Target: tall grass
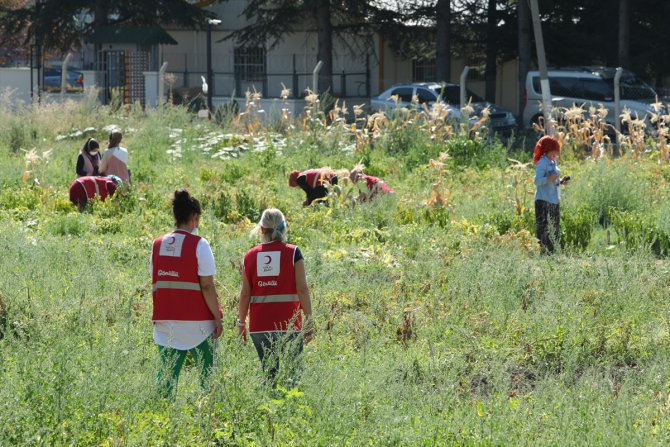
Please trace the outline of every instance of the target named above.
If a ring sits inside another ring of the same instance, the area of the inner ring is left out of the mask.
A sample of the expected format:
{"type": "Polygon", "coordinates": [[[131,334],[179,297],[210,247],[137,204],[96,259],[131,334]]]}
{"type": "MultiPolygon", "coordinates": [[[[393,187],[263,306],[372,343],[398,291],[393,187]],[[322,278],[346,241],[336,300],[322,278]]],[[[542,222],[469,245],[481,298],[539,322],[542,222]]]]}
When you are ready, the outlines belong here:
{"type": "Polygon", "coordinates": [[[575,180],[563,190],[564,215],[575,229],[578,211],[600,216],[587,222],[591,231],[584,245],[567,243],[556,257],[541,256],[532,234],[532,166],[506,161],[502,146],[456,124],[433,131],[438,119],[409,110],[402,120],[370,120],[370,127],[351,128],[314,109],[313,121],[273,123],[283,133],[279,144],[259,122],[229,119],[223,129],[214,122],[194,120],[184,109],[168,106],[150,112],[98,109],[95,117],[81,119],[103,140],[105,125],[122,125],[135,181],[128,197],[100,203],[81,213],[68,204],[67,194],[81,140],[55,140],[72,126],[42,109],[20,112],[41,114],[43,146],[54,149],[47,165],[36,159],[41,185],[23,179],[25,152],[12,153],[6,140],[1,142],[0,239],[0,445],[9,445],[605,445],[666,445],[669,439],[668,382],[670,311],[666,298],[668,261],[648,246],[620,243],[613,231],[607,241],[607,215],[626,212],[662,223],[667,213],[667,167],[643,156],[561,161],[561,168],[575,180]],[[157,398],[154,385],[159,356],[151,337],[151,291],[148,268],[151,240],[172,228],[169,194],[184,185],[205,205],[200,232],[213,246],[226,327],[217,347],[216,367],[210,389],[203,394],[193,365],[185,367],[174,403],[157,398]],[[317,338],[304,350],[304,373],[297,389],[270,389],[262,385],[260,365],[252,345],[242,345],[234,334],[240,259],[255,242],[247,236],[260,211],[276,205],[288,216],[289,239],[304,251],[317,324],[317,338]],[[361,205],[335,195],[327,206],[302,207],[302,191],[287,187],[286,173],[315,166],[350,167],[362,160],[396,190],[396,195],[361,205]],[[227,160],[212,155],[237,142],[248,146],[227,160]],[[181,158],[172,155],[174,129],[181,129],[181,158]],[[469,159],[468,147],[476,147],[476,160],[469,159]],[[432,200],[436,182],[442,200],[432,200]]]}

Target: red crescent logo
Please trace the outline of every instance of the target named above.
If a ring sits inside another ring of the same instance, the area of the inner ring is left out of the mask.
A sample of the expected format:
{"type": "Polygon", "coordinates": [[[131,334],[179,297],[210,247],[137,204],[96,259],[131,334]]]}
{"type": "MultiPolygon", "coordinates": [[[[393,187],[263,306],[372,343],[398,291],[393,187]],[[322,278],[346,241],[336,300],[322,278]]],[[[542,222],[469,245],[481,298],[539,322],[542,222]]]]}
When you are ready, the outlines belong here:
{"type": "Polygon", "coordinates": [[[172,245],[174,244],[176,240],[174,236],[169,236],[171,237],[167,238],[167,243],[168,245],[172,245]]]}
{"type": "Polygon", "coordinates": [[[266,265],[270,264],[272,262],[272,258],[269,256],[265,256],[266,261],[263,263],[266,265]]]}

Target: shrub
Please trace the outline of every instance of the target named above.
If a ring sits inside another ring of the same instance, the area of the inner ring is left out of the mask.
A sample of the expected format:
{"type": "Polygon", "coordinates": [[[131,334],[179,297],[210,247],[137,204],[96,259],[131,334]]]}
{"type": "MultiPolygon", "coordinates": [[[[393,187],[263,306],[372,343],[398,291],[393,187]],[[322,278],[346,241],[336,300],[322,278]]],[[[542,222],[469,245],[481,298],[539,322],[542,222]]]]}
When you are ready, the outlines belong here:
{"type": "Polygon", "coordinates": [[[218,198],[213,205],[213,209],[215,216],[227,222],[230,214],[233,209],[232,201],[229,195],[224,192],[221,192],[218,198]]]}
{"type": "Polygon", "coordinates": [[[575,191],[575,199],[579,202],[584,203],[595,212],[599,223],[604,226],[609,225],[611,219],[610,210],[633,211],[644,208],[648,202],[648,185],[645,179],[634,173],[629,163],[620,163],[600,162],[592,169],[584,173],[588,178],[580,179],[580,183],[573,185],[575,191]]]}
{"type": "Polygon", "coordinates": [[[611,218],[611,224],[614,228],[621,242],[623,242],[627,249],[643,248],[647,248],[653,252],[656,256],[666,256],[670,248],[670,234],[661,228],[647,215],[634,214],[634,213],[612,209],[608,212],[611,218]]]}
{"type": "Polygon", "coordinates": [[[494,143],[488,143],[465,138],[460,137],[447,140],[446,145],[446,150],[455,166],[471,166],[479,168],[504,166],[506,159],[506,150],[502,144],[498,142],[494,143]]]}
{"type": "Polygon", "coordinates": [[[83,234],[87,228],[83,215],[79,214],[71,214],[59,217],[52,221],[47,227],[48,232],[54,235],[61,235],[63,236],[67,235],[78,236],[83,234]]]}
{"type": "Polygon", "coordinates": [[[588,245],[591,239],[593,228],[596,222],[596,213],[591,210],[588,206],[583,205],[574,210],[568,209],[563,209],[561,214],[560,237],[561,247],[569,247],[575,249],[585,249],[588,245]]]}

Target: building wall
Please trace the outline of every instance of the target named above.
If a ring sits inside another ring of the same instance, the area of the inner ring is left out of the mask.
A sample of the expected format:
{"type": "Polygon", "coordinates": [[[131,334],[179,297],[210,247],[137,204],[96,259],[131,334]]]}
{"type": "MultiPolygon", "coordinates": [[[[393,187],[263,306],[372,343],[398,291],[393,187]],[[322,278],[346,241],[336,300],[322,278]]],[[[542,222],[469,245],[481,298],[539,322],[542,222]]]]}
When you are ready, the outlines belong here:
{"type": "MultiPolygon", "coordinates": [[[[234,73],[234,52],[237,45],[232,39],[224,40],[234,31],[248,24],[242,13],[247,0],[231,0],[225,3],[213,5],[209,8],[223,23],[212,28],[212,69],[214,73],[214,95],[218,97],[243,96],[246,90],[263,92],[265,97],[279,97],[283,88],[282,83],[291,90],[291,97],[300,97],[312,83],[311,73],[317,62],[317,34],[309,30],[310,24],[306,23],[303,30],[287,35],[273,47],[268,46],[266,58],[267,81],[265,86],[261,82],[236,84],[234,73]],[[297,71],[297,78],[292,74],[297,71]]],[[[390,86],[397,83],[412,82],[412,60],[398,57],[382,38],[375,36],[372,43],[353,40],[349,46],[334,38],[333,76],[334,92],[335,96],[357,96],[376,95],[390,86]],[[370,70],[370,92],[366,91],[366,69],[370,70]]],[[[179,44],[175,46],[160,46],[161,61],[168,61],[167,71],[174,76],[174,87],[198,87],[202,85],[201,76],[206,76],[207,56],[207,31],[171,29],[166,29],[179,44]]],[[[498,68],[496,102],[517,113],[517,61],[502,63],[498,68]]],[[[471,75],[468,80],[468,87],[483,97],[484,82],[471,75]]],[[[453,59],[452,64],[451,81],[457,83],[465,62],[453,59]]]]}
{"type": "MultiPolygon", "coordinates": [[[[267,50],[266,61],[267,76],[266,96],[278,97],[282,89],[282,83],[294,93],[301,94],[312,84],[312,72],[317,62],[317,37],[315,33],[300,32],[288,35],[280,42],[267,50]],[[298,75],[294,79],[294,72],[298,75]]],[[[206,77],[207,59],[207,31],[168,30],[170,34],[180,44],[175,46],[165,45],[160,48],[161,59],[168,62],[168,72],[175,75],[175,87],[192,87],[201,85],[201,75],[206,77]]],[[[221,27],[212,28],[212,69],[214,73],[214,95],[230,96],[235,89],[234,64],[234,52],[237,45],[232,39],[224,40],[232,31],[221,27]]],[[[350,96],[364,90],[366,66],[366,57],[364,53],[354,54],[343,44],[336,39],[334,51],[333,66],[335,93],[340,95],[343,90],[350,96]],[[342,85],[342,72],[345,72],[345,86],[342,85]]],[[[264,87],[261,82],[241,84],[241,91],[254,90],[263,91],[264,87]]],[[[374,65],[375,57],[370,56],[370,64],[374,65]]]]}

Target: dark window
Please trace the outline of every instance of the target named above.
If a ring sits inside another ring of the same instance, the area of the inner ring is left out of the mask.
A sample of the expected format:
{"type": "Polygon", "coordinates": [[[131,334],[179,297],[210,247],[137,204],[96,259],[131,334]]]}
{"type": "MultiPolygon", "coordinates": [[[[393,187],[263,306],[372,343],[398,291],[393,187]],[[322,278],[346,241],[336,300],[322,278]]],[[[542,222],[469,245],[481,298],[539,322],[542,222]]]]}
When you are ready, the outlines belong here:
{"type": "Polygon", "coordinates": [[[427,89],[422,88],[418,88],[417,90],[417,94],[418,100],[420,104],[428,103],[432,103],[436,101],[437,97],[437,95],[433,92],[427,89]]]}
{"type": "Polygon", "coordinates": [[[432,82],[436,80],[436,61],[433,57],[433,59],[419,60],[413,60],[412,67],[412,76],[413,82],[432,82]]]}
{"type": "MultiPolygon", "coordinates": [[[[583,93],[582,80],[578,78],[562,77],[549,77],[551,96],[559,96],[579,98],[583,98],[583,93]]],[[[541,94],[541,85],[539,77],[534,77],[532,81],[533,85],[533,88],[537,94],[541,94]]]]}
{"type": "Polygon", "coordinates": [[[588,79],[583,80],[584,98],[593,101],[613,101],[613,88],[607,84],[604,80],[588,79]]]}
{"type": "Polygon", "coordinates": [[[401,102],[410,103],[412,100],[413,92],[413,88],[411,87],[401,87],[394,89],[391,93],[391,95],[396,95],[399,97],[399,101],[401,102]]]}
{"type": "Polygon", "coordinates": [[[650,100],[656,98],[656,92],[648,85],[634,76],[628,76],[620,78],[620,89],[621,99],[637,100],[646,99],[650,100]]]}
{"type": "Polygon", "coordinates": [[[266,52],[264,48],[236,48],[234,51],[234,68],[236,76],[242,81],[247,82],[261,81],[265,80],[266,74],[266,52]]]}
{"type": "Polygon", "coordinates": [[[582,82],[579,78],[559,77],[550,77],[550,88],[552,96],[559,96],[579,98],[583,98],[583,91],[582,82]]]}
{"type": "Polygon", "coordinates": [[[460,88],[457,86],[445,86],[441,91],[440,95],[443,99],[443,100],[449,104],[458,105],[460,104],[460,88]]]}

